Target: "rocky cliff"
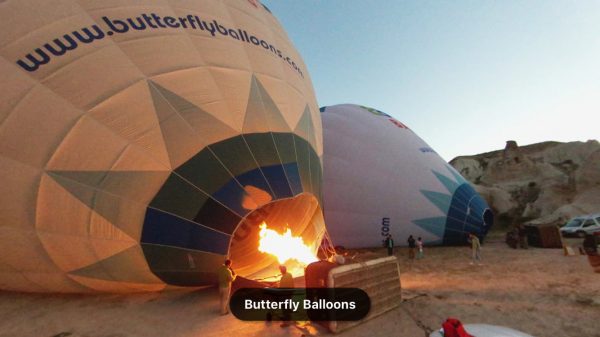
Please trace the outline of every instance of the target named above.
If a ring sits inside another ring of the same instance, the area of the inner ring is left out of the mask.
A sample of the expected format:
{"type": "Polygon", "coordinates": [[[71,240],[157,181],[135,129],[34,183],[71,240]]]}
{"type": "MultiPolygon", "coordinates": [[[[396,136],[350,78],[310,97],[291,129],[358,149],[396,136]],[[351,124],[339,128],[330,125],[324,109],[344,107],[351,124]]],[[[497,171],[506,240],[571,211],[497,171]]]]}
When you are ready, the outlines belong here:
{"type": "Polygon", "coordinates": [[[525,222],[536,224],[562,224],[569,218],[579,215],[600,212],[600,143],[594,139],[586,142],[546,142],[519,147],[515,141],[507,141],[505,149],[472,156],[459,156],[449,163],[475,186],[476,190],[486,199],[495,212],[497,225],[507,226],[525,222]]]}

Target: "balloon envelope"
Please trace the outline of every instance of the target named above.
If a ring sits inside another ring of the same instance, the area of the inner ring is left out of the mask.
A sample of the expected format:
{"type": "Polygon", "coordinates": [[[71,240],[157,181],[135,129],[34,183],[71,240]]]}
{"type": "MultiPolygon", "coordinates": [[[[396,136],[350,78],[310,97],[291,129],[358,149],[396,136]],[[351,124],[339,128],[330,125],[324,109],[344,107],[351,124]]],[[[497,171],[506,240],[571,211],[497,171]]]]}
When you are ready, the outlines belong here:
{"type": "Polygon", "coordinates": [[[484,200],[473,189],[469,183],[408,127],[387,114],[371,108],[356,105],[344,104],[321,108],[324,143],[324,197],[325,215],[328,231],[334,244],[349,247],[366,247],[381,246],[387,235],[391,233],[396,245],[405,245],[410,234],[416,239],[420,236],[426,244],[462,244],[466,242],[467,234],[472,232],[482,238],[492,224],[492,214],[484,200]]]}
{"type": "Polygon", "coordinates": [[[0,4],[0,73],[0,183],[3,188],[0,199],[0,289],[48,292],[127,291],[163,290],[166,286],[200,286],[214,283],[216,270],[228,254],[240,257],[233,263],[243,277],[267,273],[277,261],[269,257],[243,258],[256,255],[255,224],[268,218],[271,227],[282,230],[286,225],[316,247],[325,230],[320,206],[322,141],[320,118],[309,76],[301,58],[270,11],[257,1],[163,1],[159,2],[105,1],[23,1],[5,1],[0,4]],[[293,206],[293,212],[280,211],[293,206]]]}

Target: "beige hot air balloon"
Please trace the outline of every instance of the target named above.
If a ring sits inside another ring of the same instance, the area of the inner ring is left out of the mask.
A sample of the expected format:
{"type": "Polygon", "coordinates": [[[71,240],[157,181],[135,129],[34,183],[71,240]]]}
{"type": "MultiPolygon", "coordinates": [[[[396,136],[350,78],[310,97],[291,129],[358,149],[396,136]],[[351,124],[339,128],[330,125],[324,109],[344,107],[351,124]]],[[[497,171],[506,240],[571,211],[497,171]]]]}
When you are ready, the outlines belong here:
{"type": "Polygon", "coordinates": [[[204,286],[214,281],[214,272],[227,255],[233,258],[239,274],[253,279],[270,274],[277,262],[274,257],[258,252],[258,227],[263,220],[282,232],[286,225],[316,251],[325,230],[321,209],[321,171],[322,139],[319,112],[306,66],[272,13],[257,1],[144,1],[100,0],[68,1],[10,0],[0,2],[0,175],[0,289],[37,292],[152,291],[171,286],[204,286]]]}

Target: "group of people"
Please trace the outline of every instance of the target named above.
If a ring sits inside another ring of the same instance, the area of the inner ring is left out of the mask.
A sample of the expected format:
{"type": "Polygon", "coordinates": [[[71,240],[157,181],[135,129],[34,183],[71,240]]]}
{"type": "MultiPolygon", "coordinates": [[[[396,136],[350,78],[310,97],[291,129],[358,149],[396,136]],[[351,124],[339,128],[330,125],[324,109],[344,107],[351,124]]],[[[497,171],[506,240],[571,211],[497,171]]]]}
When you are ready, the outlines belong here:
{"type": "MultiPolygon", "coordinates": [[[[408,255],[411,260],[415,259],[415,249],[417,249],[417,253],[416,258],[421,260],[424,256],[424,252],[423,249],[424,245],[421,236],[416,241],[411,234],[407,240],[409,249],[408,251],[408,255]]],[[[387,248],[388,256],[392,256],[393,254],[394,242],[391,234],[388,234],[384,242],[384,246],[387,248]]]]}
{"type": "Polygon", "coordinates": [[[413,260],[414,258],[415,260],[415,249],[417,249],[417,253],[416,258],[419,259],[423,258],[424,254],[423,249],[423,242],[421,237],[419,237],[415,242],[415,240],[411,234],[407,240],[407,241],[409,249],[408,251],[409,259],[413,260]]]}
{"type": "MultiPolygon", "coordinates": [[[[408,257],[411,261],[415,259],[415,249],[416,251],[416,259],[422,259],[424,256],[424,245],[421,237],[418,237],[416,241],[413,236],[414,235],[409,235],[409,238],[407,239],[408,247],[408,257]]],[[[471,245],[472,252],[471,256],[471,260],[470,264],[475,264],[473,263],[481,264],[481,244],[479,238],[473,233],[469,233],[468,237],[468,241],[471,245]]],[[[387,249],[388,257],[393,255],[394,242],[391,234],[388,234],[384,241],[384,245],[387,249]]]]}
{"type": "MultiPolygon", "coordinates": [[[[225,315],[229,313],[229,300],[231,292],[231,287],[237,276],[232,267],[232,261],[227,258],[218,270],[218,277],[220,300],[220,311],[221,315],[225,315]]],[[[281,273],[280,279],[278,283],[278,288],[294,288],[294,280],[292,274],[287,271],[287,267],[280,264],[279,269],[281,273]]],[[[289,320],[289,312],[284,312],[283,323],[282,321],[281,327],[286,327],[290,325],[289,320]]]]}
{"type": "MultiPolygon", "coordinates": [[[[218,270],[218,279],[220,299],[220,311],[223,316],[229,313],[229,299],[231,291],[231,286],[237,276],[232,267],[232,261],[227,258],[218,270]]],[[[407,240],[408,246],[408,256],[410,260],[415,260],[415,249],[417,252],[416,259],[421,259],[425,256],[423,249],[424,245],[421,236],[416,241],[411,234],[407,240]]],[[[468,240],[471,244],[472,252],[472,259],[471,264],[481,264],[481,253],[480,255],[481,246],[479,238],[474,234],[470,232],[468,240]]],[[[286,267],[282,265],[278,267],[281,273],[278,288],[294,288],[294,280],[292,274],[288,272],[286,267]]],[[[393,256],[394,242],[391,234],[388,234],[383,244],[387,248],[388,256],[393,256]]],[[[285,319],[281,326],[284,327],[290,325],[285,319]]]]}

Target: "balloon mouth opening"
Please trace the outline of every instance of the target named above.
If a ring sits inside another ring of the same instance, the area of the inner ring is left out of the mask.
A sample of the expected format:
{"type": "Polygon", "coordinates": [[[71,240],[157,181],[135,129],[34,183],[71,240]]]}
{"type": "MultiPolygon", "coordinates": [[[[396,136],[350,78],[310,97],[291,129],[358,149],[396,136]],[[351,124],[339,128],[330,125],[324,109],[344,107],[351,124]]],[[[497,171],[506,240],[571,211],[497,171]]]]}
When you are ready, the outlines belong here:
{"type": "Polygon", "coordinates": [[[486,208],[483,213],[482,217],[484,224],[484,226],[489,227],[493,225],[493,219],[494,221],[493,212],[488,208],[486,208]]]}
{"type": "Polygon", "coordinates": [[[279,266],[284,264],[294,277],[304,276],[304,267],[309,263],[317,260],[317,252],[325,232],[325,227],[322,211],[318,201],[312,194],[303,193],[294,197],[271,202],[256,209],[247,215],[238,225],[233,234],[229,249],[229,257],[234,264],[234,269],[238,275],[251,280],[269,282],[278,280],[280,274],[279,266]]]}

